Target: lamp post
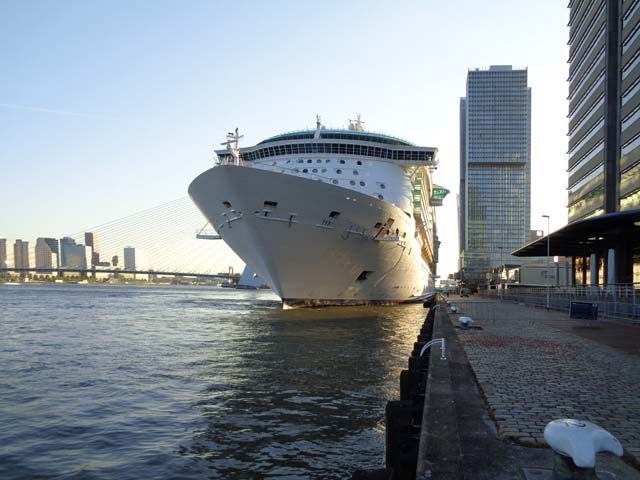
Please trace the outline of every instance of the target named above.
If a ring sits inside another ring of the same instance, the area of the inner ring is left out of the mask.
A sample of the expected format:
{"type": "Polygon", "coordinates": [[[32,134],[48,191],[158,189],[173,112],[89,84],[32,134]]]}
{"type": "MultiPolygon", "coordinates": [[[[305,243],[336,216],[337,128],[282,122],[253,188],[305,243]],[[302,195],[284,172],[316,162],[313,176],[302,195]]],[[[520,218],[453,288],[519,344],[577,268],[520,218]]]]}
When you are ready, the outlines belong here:
{"type": "Polygon", "coordinates": [[[547,270],[546,293],[546,308],[549,309],[550,299],[550,287],[549,283],[550,275],[549,265],[550,261],[549,262],[550,256],[550,230],[549,226],[550,220],[550,215],[543,215],[542,217],[547,219],[547,270]]]}

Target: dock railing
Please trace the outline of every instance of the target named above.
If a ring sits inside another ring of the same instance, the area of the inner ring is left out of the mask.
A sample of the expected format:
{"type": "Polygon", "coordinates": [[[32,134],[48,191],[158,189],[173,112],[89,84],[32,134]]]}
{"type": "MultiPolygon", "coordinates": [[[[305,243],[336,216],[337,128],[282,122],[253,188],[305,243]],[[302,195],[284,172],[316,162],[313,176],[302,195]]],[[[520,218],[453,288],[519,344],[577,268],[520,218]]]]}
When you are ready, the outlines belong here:
{"type": "MultiPolygon", "coordinates": [[[[569,310],[572,302],[597,303],[599,315],[613,317],[626,317],[640,322],[640,283],[609,285],[604,286],[590,285],[571,287],[549,287],[549,307],[555,309],[569,310]]],[[[535,305],[543,307],[547,306],[547,286],[525,286],[513,285],[504,289],[488,290],[482,294],[486,297],[527,304],[535,305]]]]}

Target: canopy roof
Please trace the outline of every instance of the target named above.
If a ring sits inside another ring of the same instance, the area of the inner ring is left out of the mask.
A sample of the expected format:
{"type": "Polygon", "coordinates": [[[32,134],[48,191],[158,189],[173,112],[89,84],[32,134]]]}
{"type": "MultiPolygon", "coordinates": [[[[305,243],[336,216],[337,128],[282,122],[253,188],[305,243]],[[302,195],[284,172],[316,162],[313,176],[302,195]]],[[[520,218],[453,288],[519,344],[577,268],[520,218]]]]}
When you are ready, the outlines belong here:
{"type": "Polygon", "coordinates": [[[550,255],[555,256],[587,256],[603,248],[611,248],[621,239],[640,239],[640,209],[628,211],[606,214],[574,222],[513,252],[512,255],[521,257],[542,256],[547,256],[547,239],[549,239],[550,255]]]}

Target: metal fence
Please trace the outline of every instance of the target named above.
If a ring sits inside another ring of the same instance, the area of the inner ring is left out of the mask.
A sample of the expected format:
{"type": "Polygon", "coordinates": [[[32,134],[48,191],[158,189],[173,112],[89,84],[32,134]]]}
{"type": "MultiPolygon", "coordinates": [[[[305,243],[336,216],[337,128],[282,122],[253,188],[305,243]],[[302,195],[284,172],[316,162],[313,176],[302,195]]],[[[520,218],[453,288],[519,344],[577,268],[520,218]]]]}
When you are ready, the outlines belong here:
{"type": "MultiPolygon", "coordinates": [[[[556,309],[569,309],[572,302],[598,303],[598,315],[630,318],[636,320],[640,320],[640,284],[635,284],[596,286],[562,287],[549,287],[549,307],[556,309]]],[[[534,305],[547,306],[547,288],[543,286],[536,286],[522,287],[516,286],[504,289],[485,291],[484,295],[491,298],[500,299],[534,305]]]]}

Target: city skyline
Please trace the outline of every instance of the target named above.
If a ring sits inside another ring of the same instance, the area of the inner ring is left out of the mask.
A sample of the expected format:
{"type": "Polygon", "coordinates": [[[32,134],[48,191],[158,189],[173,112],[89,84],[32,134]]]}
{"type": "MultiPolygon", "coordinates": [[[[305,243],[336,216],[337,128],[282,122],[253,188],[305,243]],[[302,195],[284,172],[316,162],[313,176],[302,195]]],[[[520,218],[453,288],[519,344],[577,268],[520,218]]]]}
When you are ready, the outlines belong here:
{"type": "Polygon", "coordinates": [[[518,9],[500,1],[484,5],[469,2],[457,7],[407,2],[403,8],[379,3],[328,4],[309,21],[307,9],[300,4],[283,3],[276,7],[250,3],[231,6],[225,17],[242,18],[242,36],[235,35],[236,23],[216,21],[220,13],[214,5],[195,2],[186,10],[161,1],[153,5],[116,3],[108,11],[70,2],[63,8],[33,3],[2,5],[2,67],[8,74],[1,80],[4,94],[0,100],[0,165],[6,170],[17,161],[32,188],[25,194],[24,183],[9,182],[6,195],[22,201],[1,204],[2,237],[33,238],[46,231],[56,238],[184,196],[191,178],[212,165],[213,149],[230,129],[239,126],[249,145],[283,131],[313,126],[317,112],[327,125],[341,126],[360,111],[370,130],[379,130],[440,149],[441,163],[434,182],[452,190],[437,218],[442,247],[438,272],[443,276],[457,269],[457,224],[455,198],[458,181],[458,101],[468,68],[493,64],[528,65],[530,85],[535,93],[532,102],[532,228],[545,228],[541,215],[550,213],[552,230],[566,223],[566,122],[568,9],[549,0],[533,6],[523,1],[518,9]],[[290,27],[276,31],[267,27],[280,21],[290,27]],[[260,71],[260,79],[245,72],[260,71]],[[336,9],[341,9],[340,21],[335,20],[336,9]],[[522,23],[523,14],[533,19],[522,23]]]}

